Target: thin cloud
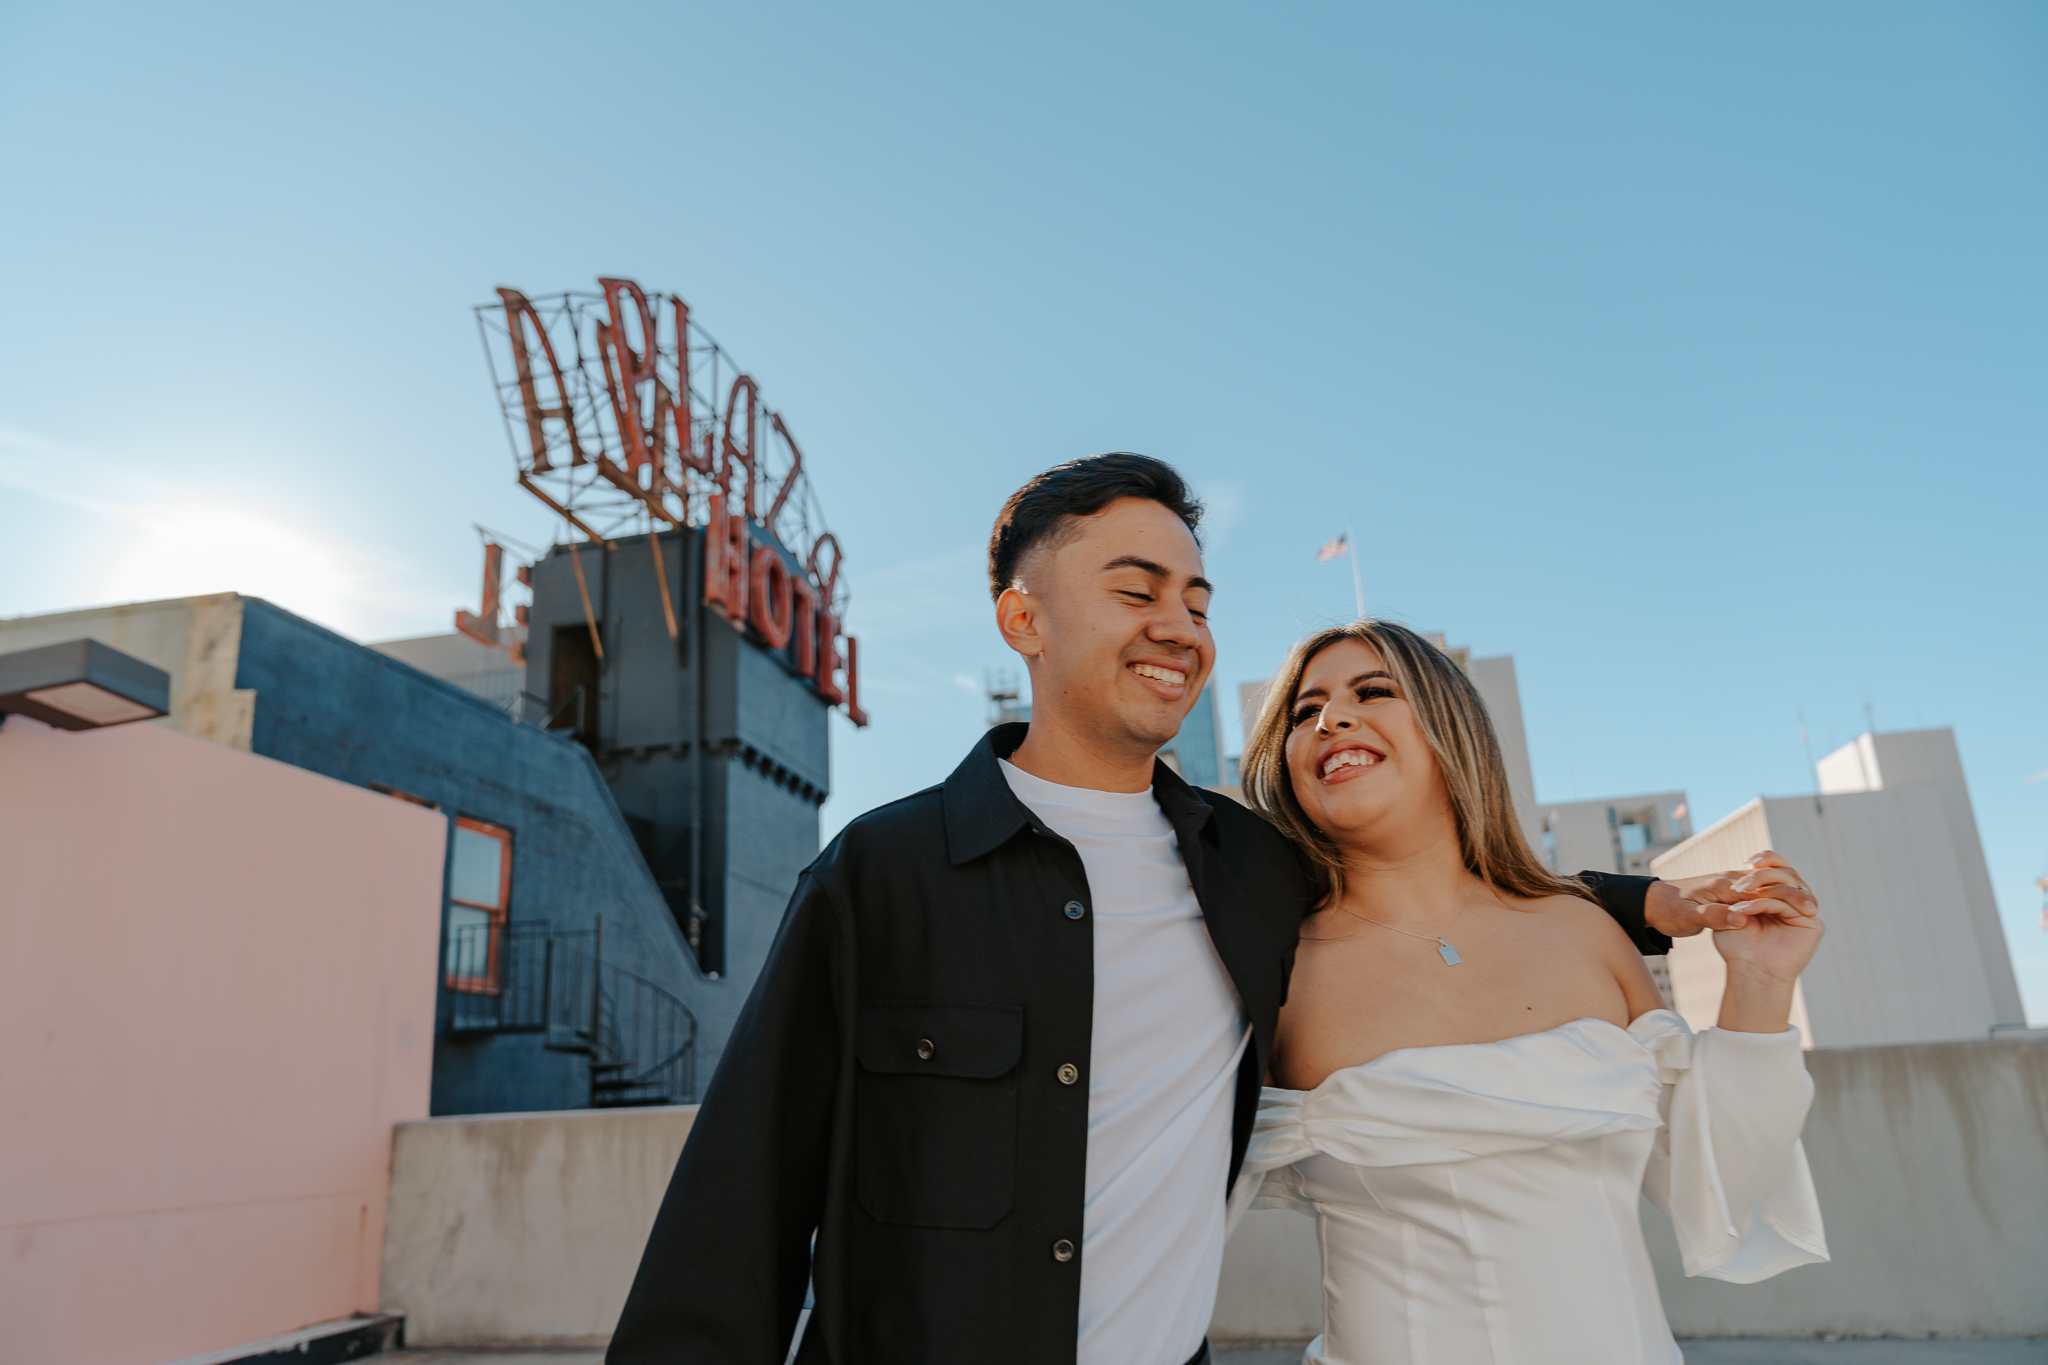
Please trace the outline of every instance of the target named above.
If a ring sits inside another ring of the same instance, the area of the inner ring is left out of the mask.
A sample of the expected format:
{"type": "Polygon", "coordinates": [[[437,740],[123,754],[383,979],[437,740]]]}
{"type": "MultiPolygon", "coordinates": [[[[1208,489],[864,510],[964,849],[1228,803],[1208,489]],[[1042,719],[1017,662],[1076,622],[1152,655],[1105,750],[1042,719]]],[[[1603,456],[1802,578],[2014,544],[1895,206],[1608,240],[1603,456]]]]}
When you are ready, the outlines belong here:
{"type": "Polygon", "coordinates": [[[165,475],[138,468],[133,458],[69,447],[26,432],[0,429],[0,485],[83,513],[68,549],[60,599],[34,608],[56,610],[232,591],[262,598],[355,638],[448,631],[461,593],[455,585],[424,578],[413,566],[352,539],[333,536],[302,518],[246,499],[196,494],[165,475]],[[83,468],[119,475],[108,482],[90,483],[77,477],[83,468]],[[80,493],[79,487],[118,488],[122,494],[80,493]]]}

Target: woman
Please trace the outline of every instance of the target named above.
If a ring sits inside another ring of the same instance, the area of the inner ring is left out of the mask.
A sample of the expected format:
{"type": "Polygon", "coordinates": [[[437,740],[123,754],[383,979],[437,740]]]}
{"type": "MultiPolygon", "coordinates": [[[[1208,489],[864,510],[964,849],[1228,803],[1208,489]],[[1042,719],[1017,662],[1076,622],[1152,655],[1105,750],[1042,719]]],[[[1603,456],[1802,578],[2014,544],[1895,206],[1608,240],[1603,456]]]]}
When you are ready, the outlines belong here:
{"type": "Polygon", "coordinates": [[[1318,1215],[1324,1257],[1325,1333],[1307,1353],[1311,1365],[1595,1365],[1682,1361],[1665,1322],[1638,1220],[1639,1190],[1671,1212],[1687,1272],[1746,1284],[1828,1256],[1798,1134],[1812,1093],[1790,1017],[1794,985],[1823,933],[1818,918],[1763,913],[1714,938],[1729,973],[1717,1027],[1696,1035],[1664,1005],[1642,960],[1609,916],[1533,857],[1515,819],[1497,740],[1476,691],[1450,658],[1411,631],[1382,621],[1322,631],[1296,648],[1273,688],[1244,756],[1245,791],[1255,807],[1299,842],[1323,873],[1328,896],[1305,923],[1239,1202],[1298,1207],[1318,1215]]]}

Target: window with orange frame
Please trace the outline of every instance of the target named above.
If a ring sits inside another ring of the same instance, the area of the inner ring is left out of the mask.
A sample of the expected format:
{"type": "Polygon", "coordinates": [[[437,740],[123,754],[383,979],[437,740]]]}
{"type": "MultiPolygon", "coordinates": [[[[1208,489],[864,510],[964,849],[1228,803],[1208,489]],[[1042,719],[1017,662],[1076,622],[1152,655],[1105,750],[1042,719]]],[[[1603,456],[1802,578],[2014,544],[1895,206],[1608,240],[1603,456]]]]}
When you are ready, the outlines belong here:
{"type": "Polygon", "coordinates": [[[512,831],[469,817],[457,817],[448,883],[450,902],[448,920],[447,984],[451,990],[476,993],[495,993],[499,988],[500,948],[509,902],[512,859],[512,831]]]}

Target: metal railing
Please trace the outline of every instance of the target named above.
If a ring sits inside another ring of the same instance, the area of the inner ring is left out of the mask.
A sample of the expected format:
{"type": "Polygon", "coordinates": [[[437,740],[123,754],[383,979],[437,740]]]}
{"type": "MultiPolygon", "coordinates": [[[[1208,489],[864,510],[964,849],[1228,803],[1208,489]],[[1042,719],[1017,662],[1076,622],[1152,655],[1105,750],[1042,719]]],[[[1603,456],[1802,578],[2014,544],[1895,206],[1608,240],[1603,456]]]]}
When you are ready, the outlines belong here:
{"type": "Polygon", "coordinates": [[[552,988],[547,1022],[548,1046],[591,1054],[591,1107],[614,1107],[687,1102],[695,1097],[694,1052],[696,1021],[686,1006],[668,991],[638,974],[603,959],[603,917],[592,930],[562,932],[552,936],[552,988]]]}
{"type": "Polygon", "coordinates": [[[451,931],[446,947],[447,1009],[444,1028],[452,1034],[541,1032],[546,1049],[589,1055],[591,1107],[618,1107],[691,1102],[695,1097],[694,1055],[697,1021],[682,1001],[652,981],[603,958],[603,919],[591,930],[553,931],[547,921],[521,921],[498,926],[464,926],[451,931]]]}
{"type": "Polygon", "coordinates": [[[449,985],[446,1029],[452,1033],[532,1032],[544,1029],[549,982],[549,926],[545,921],[463,926],[451,929],[446,950],[446,975],[449,985]]]}

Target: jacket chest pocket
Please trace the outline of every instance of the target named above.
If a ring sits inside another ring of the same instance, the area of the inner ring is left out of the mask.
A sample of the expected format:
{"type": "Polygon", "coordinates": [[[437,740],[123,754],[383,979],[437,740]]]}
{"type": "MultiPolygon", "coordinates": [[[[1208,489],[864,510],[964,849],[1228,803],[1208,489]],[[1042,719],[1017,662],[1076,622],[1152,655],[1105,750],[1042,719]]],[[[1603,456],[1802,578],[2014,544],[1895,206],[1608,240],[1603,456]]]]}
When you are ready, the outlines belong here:
{"type": "Polygon", "coordinates": [[[1023,1007],[967,1003],[877,1001],[858,1005],[855,1155],[858,1203],[881,1222],[943,1228],[986,1229],[1010,1211],[1014,1196],[1018,1116],[1017,1071],[1022,1051],[1023,1007]]]}

